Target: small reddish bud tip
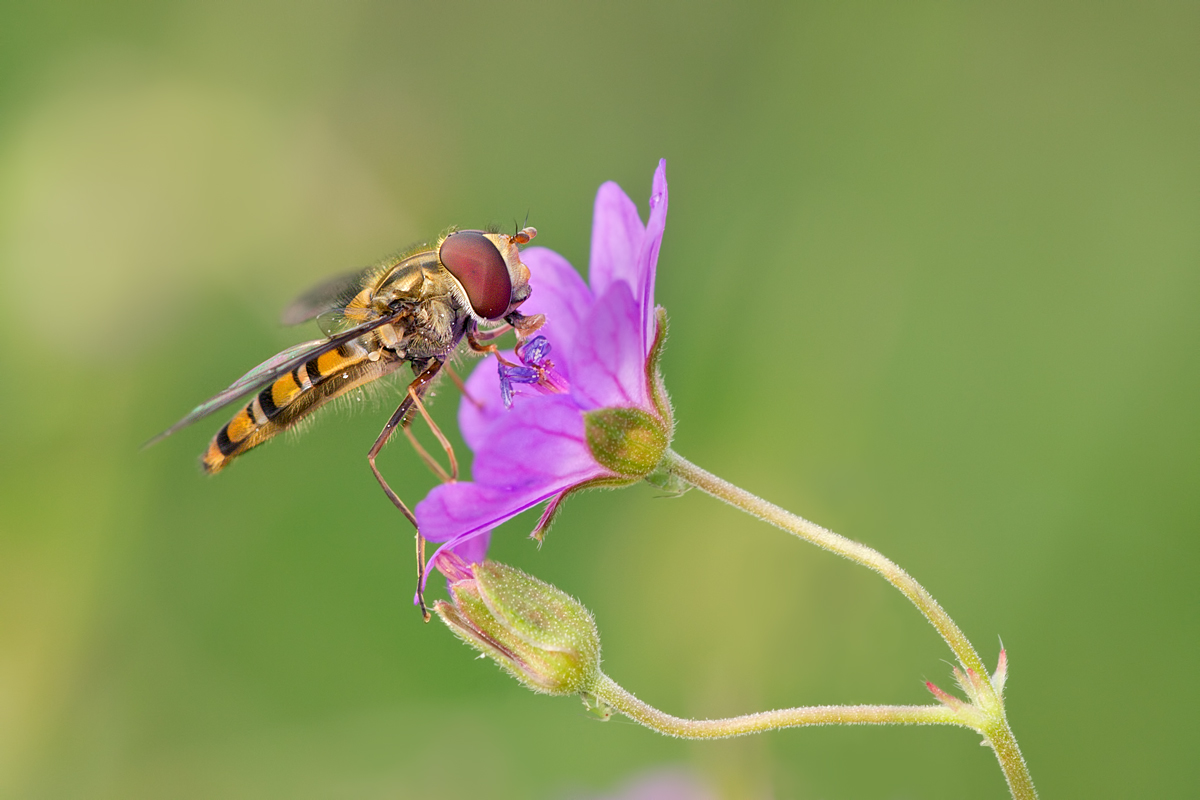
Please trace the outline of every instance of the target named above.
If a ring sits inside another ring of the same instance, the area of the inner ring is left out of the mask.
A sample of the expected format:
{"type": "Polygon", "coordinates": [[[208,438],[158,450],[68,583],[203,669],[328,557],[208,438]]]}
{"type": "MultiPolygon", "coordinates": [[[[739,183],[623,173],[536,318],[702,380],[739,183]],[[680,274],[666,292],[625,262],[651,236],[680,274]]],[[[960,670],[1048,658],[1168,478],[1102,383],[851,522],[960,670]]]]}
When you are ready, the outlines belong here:
{"type": "Polygon", "coordinates": [[[1002,695],[1006,681],[1007,675],[1007,661],[1006,650],[1001,649],[996,670],[992,678],[992,683],[994,688],[997,693],[1002,695]]]}
{"type": "Polygon", "coordinates": [[[956,713],[961,713],[964,709],[968,707],[968,704],[956,697],[942,690],[931,682],[926,682],[927,689],[937,698],[937,700],[956,713]]]}

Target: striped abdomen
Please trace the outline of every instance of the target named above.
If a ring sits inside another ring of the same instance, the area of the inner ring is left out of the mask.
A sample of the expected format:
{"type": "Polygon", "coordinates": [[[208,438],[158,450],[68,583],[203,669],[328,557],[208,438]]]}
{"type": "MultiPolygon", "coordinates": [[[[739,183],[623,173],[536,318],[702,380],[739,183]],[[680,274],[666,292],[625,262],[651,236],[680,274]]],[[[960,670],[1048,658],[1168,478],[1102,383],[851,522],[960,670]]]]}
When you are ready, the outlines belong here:
{"type": "Polygon", "coordinates": [[[317,356],[265,387],[217,433],[201,459],[205,471],[211,474],[223,469],[233,458],[262,443],[291,426],[332,399],[392,372],[404,362],[388,350],[376,350],[372,352],[355,342],[317,356]]]}

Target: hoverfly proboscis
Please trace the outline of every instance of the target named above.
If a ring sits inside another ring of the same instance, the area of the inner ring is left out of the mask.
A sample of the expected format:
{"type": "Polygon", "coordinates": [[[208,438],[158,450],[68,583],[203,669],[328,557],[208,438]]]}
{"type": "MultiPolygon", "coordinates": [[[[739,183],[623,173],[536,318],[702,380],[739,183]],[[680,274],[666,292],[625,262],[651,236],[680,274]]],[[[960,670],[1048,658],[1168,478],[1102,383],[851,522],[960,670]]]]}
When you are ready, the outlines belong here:
{"type": "Polygon", "coordinates": [[[206,473],[218,473],[234,458],[290,428],[329,401],[383,377],[409,363],[415,378],[368,453],[370,469],[387,496],[417,530],[418,598],[424,619],[430,619],[422,595],[425,567],[424,544],[415,515],[387,483],[375,464],[376,456],[398,426],[403,428],[423,458],[446,480],[458,477],[451,447],[423,408],[422,399],[464,338],[473,352],[499,354],[495,346],[486,342],[512,328],[524,338],[545,322],[541,315],[526,317],[517,310],[531,293],[529,269],[521,262],[518,246],[527,244],[537,233],[528,226],[510,236],[493,231],[451,230],[432,244],[419,244],[368,269],[338,277],[307,292],[284,311],[281,321],[290,325],[317,319],[327,337],[290,347],[255,367],[146,444],[152,444],[254,391],[254,397],[218,431],[200,460],[206,473]],[[418,445],[408,430],[414,408],[420,411],[449,455],[453,474],[448,474],[418,445]]]}

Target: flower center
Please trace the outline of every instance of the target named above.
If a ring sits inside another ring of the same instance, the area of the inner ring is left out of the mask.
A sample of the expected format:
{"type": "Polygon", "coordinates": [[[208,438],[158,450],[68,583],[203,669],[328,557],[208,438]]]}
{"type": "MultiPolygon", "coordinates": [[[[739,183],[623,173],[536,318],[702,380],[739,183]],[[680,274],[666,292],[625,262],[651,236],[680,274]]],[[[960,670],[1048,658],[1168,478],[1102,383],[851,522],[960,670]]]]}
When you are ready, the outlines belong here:
{"type": "Polygon", "coordinates": [[[511,408],[515,386],[520,385],[528,385],[540,394],[559,394],[569,391],[569,385],[564,377],[554,369],[555,365],[548,357],[552,347],[544,336],[537,336],[518,345],[515,352],[521,364],[513,364],[501,359],[498,365],[502,397],[506,408],[511,408]]]}

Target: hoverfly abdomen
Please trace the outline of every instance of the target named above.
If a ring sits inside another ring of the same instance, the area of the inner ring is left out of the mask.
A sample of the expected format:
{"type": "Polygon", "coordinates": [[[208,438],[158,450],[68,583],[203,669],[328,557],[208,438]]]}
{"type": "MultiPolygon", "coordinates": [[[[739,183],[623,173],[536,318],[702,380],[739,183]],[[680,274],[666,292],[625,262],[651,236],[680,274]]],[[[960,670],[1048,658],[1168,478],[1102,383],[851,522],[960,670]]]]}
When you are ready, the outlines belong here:
{"type": "Polygon", "coordinates": [[[201,458],[205,471],[211,474],[221,470],[235,457],[268,440],[336,397],[388,374],[404,363],[403,359],[382,349],[369,350],[356,341],[314,357],[281,376],[264,388],[218,432],[201,458]]]}

